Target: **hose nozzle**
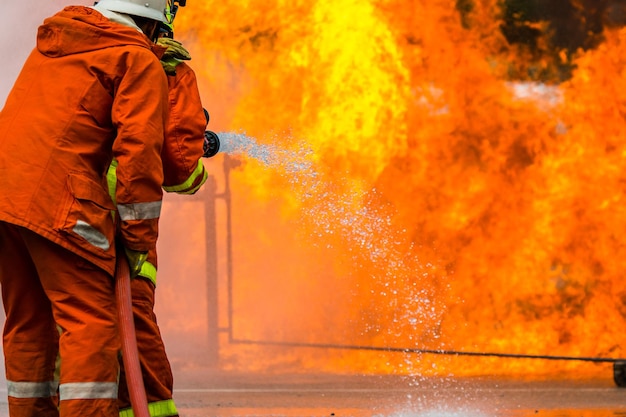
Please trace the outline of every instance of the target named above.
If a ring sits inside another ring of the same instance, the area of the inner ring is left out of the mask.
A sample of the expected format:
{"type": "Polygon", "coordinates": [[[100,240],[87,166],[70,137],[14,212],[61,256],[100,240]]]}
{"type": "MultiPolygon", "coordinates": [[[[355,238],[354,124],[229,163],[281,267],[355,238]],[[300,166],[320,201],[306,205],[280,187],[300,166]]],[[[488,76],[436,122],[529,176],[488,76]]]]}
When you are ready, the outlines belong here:
{"type": "Polygon", "coordinates": [[[206,130],[204,134],[204,147],[203,145],[204,152],[203,157],[208,158],[215,156],[219,151],[220,147],[220,143],[219,138],[216,133],[212,132],[213,131],[206,130]]]}

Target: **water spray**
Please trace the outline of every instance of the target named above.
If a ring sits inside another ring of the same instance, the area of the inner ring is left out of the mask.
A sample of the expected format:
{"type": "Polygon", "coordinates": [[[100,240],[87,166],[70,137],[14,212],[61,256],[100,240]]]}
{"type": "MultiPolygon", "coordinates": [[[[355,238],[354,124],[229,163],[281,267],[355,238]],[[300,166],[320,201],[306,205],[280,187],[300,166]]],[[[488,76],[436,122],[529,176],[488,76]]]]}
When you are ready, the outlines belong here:
{"type": "MultiPolygon", "coordinates": [[[[626,387],[626,358],[609,358],[605,357],[529,354],[467,351],[442,349],[436,349],[357,345],[260,340],[241,338],[237,338],[233,333],[232,324],[233,320],[232,303],[233,298],[232,259],[232,242],[230,212],[230,190],[228,178],[230,170],[239,164],[229,155],[245,154],[269,166],[279,166],[289,173],[306,171],[315,177],[310,164],[306,163],[301,154],[299,158],[293,153],[280,149],[276,146],[259,144],[253,139],[242,133],[223,132],[219,135],[226,140],[221,148],[226,157],[224,161],[225,189],[222,193],[213,192],[208,200],[214,203],[216,198],[222,198],[226,200],[228,221],[227,222],[227,287],[228,313],[227,324],[224,328],[217,325],[217,318],[213,318],[214,324],[211,328],[215,333],[214,343],[217,343],[217,332],[228,332],[228,343],[267,346],[274,346],[368,351],[394,352],[406,354],[424,354],[458,356],[487,357],[515,359],[527,359],[557,361],[575,361],[613,364],[613,377],[615,384],[619,387],[626,387]]],[[[206,209],[212,219],[207,219],[207,224],[214,224],[214,211],[208,203],[206,209]]],[[[216,282],[212,291],[217,291],[216,282]]]]}

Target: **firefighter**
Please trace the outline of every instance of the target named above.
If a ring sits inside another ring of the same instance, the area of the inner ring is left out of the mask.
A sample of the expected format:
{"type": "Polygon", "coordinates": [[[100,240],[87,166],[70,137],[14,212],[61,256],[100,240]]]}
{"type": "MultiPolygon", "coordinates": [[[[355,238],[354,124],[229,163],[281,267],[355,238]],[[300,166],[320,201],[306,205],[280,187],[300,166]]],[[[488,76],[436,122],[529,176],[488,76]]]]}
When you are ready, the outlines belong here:
{"type": "Polygon", "coordinates": [[[162,196],[163,178],[161,152],[168,114],[168,85],[155,46],[159,23],[165,21],[165,0],[110,0],[111,6],[123,21],[134,23],[134,27],[111,22],[107,15],[113,11],[80,6],[69,6],[46,20],[38,30],[36,47],[26,61],[0,113],[0,278],[6,318],[3,336],[9,412],[12,417],[118,416],[118,357],[120,345],[114,286],[116,227],[119,231],[117,241],[124,247],[133,275],[139,274],[148,252],[155,249],[162,196]],[[114,157],[117,161],[116,207],[108,193],[105,174],[114,157]],[[55,361],[58,352],[62,361],[59,379],[55,378],[55,361]],[[116,224],[111,212],[115,207],[121,220],[116,224]]]}
{"type": "MultiPolygon", "coordinates": [[[[194,194],[205,182],[208,176],[201,159],[215,154],[217,145],[209,141],[213,136],[204,132],[209,119],[202,105],[194,71],[184,61],[191,59],[187,50],[177,41],[173,39],[173,28],[172,23],[179,5],[185,5],[176,1],[165,10],[169,23],[162,25],[162,36],[157,43],[167,49],[160,60],[167,77],[169,89],[169,120],[161,154],[164,173],[163,190],[183,194],[194,194]]],[[[132,305],[139,357],[149,410],[151,416],[166,417],[179,416],[172,397],[173,385],[173,375],[154,312],[157,266],[157,255],[155,250],[151,250],[147,259],[137,277],[131,281],[132,305]]],[[[132,417],[133,413],[123,366],[122,368],[119,396],[120,417],[132,417]]],[[[115,195],[116,165],[115,160],[108,173],[111,195],[115,195]]]]}

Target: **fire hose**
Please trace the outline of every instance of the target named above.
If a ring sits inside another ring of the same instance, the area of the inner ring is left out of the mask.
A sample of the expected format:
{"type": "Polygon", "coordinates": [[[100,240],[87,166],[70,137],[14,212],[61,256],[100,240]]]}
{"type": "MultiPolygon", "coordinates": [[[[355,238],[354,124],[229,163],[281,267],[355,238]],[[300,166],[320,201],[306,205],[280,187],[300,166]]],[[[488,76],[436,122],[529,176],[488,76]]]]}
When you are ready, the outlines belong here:
{"type": "Polygon", "coordinates": [[[132,408],[135,417],[150,417],[146,393],[143,381],[139,359],[132,307],[132,303],[129,265],[123,250],[117,249],[117,256],[115,280],[115,292],[121,331],[122,343],[122,352],[123,362],[130,398],[132,408]]]}
{"type": "MultiPolygon", "coordinates": [[[[150,417],[147,398],[139,359],[132,307],[132,301],[129,266],[123,249],[118,248],[115,277],[116,285],[115,291],[122,341],[122,356],[131,405],[135,417],[150,417]]],[[[203,157],[209,158],[218,153],[220,146],[219,137],[214,132],[206,130],[204,136],[203,157]]],[[[205,109],[205,113],[208,123],[208,113],[205,109]]]]}

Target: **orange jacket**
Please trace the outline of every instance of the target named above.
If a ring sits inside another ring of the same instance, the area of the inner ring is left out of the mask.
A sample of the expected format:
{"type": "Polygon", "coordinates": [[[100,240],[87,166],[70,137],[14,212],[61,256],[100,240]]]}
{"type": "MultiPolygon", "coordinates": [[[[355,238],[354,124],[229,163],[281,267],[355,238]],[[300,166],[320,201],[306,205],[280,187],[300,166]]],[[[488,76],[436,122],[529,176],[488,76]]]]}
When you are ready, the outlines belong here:
{"type": "MultiPolygon", "coordinates": [[[[168,192],[173,192],[181,194],[194,194],[205,183],[208,176],[202,161],[204,137],[207,122],[202,105],[195,73],[186,63],[182,62],[176,66],[176,75],[168,76],[169,100],[169,117],[161,155],[162,159],[164,175],[163,189],[168,192]]],[[[149,251],[147,262],[143,266],[139,275],[149,279],[156,285],[157,254],[155,248],[149,251]]],[[[111,195],[115,195],[117,162],[114,162],[108,172],[109,191],[111,195]]]]}
{"type": "MultiPolygon", "coordinates": [[[[168,192],[173,192],[181,194],[194,194],[205,183],[208,176],[202,161],[204,137],[204,133],[207,123],[202,105],[195,74],[189,65],[181,61],[176,67],[176,76],[167,76],[169,88],[169,120],[163,145],[162,158],[164,176],[163,189],[168,192]]],[[[149,279],[156,285],[157,257],[156,250],[150,250],[147,261],[139,275],[149,279]]]]}
{"type": "Polygon", "coordinates": [[[132,250],[147,251],[155,247],[162,195],[161,186],[163,182],[161,152],[167,116],[167,80],[151,41],[135,29],[111,22],[94,9],[81,6],[71,6],[44,21],[38,32],[37,46],[27,60],[0,114],[0,220],[24,226],[85,258],[113,274],[115,261],[114,224],[110,212],[114,207],[108,192],[105,175],[113,158],[118,160],[116,198],[121,220],[120,228],[122,243],[132,250]]]}
{"type": "Polygon", "coordinates": [[[202,162],[204,135],[207,123],[202,105],[195,74],[189,65],[182,61],[176,67],[176,75],[167,77],[169,88],[169,121],[166,132],[166,138],[163,145],[162,157],[164,177],[163,187],[165,191],[183,194],[194,194],[208,178],[202,162]]]}
{"type": "MultiPolygon", "coordinates": [[[[163,144],[162,159],[164,174],[163,189],[168,192],[174,192],[180,194],[193,194],[205,183],[208,176],[202,161],[204,137],[204,133],[207,123],[201,101],[195,73],[184,61],[176,65],[176,75],[167,77],[169,88],[169,120],[166,130],[166,136],[163,144]]],[[[150,280],[156,285],[157,265],[157,253],[155,249],[149,251],[148,260],[143,266],[139,275],[150,280]]]]}

